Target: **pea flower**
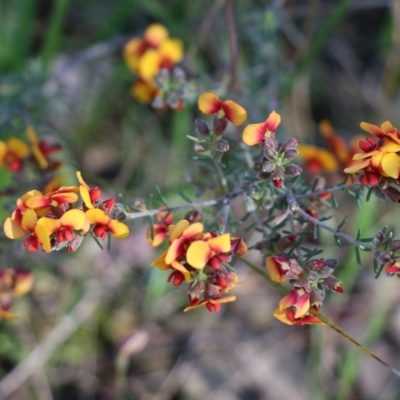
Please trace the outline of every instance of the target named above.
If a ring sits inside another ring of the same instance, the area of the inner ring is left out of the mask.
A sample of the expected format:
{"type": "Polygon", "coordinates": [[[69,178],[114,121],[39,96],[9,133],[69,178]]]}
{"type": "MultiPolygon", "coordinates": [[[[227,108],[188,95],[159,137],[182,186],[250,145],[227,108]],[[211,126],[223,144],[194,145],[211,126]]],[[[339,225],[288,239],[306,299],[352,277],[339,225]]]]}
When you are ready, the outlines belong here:
{"type": "Polygon", "coordinates": [[[281,121],[281,116],[273,110],[269,115],[267,119],[263,122],[255,124],[251,124],[247,125],[242,134],[242,139],[245,144],[249,146],[253,146],[257,144],[262,143],[267,137],[271,137],[275,132],[281,121]]]}
{"type": "Polygon", "coordinates": [[[211,115],[215,113],[218,117],[223,118],[224,117],[235,125],[238,126],[245,122],[247,118],[247,113],[245,109],[241,106],[232,100],[228,100],[222,101],[215,93],[211,92],[204,92],[198,99],[198,106],[201,112],[211,115]]]}
{"type": "Polygon", "coordinates": [[[229,233],[219,234],[215,232],[203,232],[203,224],[199,222],[191,223],[186,220],[181,220],[175,225],[169,225],[169,248],[157,259],[151,265],[163,270],[170,270],[171,274],[168,279],[173,285],[178,286],[185,282],[189,284],[188,294],[190,303],[184,312],[204,305],[210,311],[219,311],[222,303],[236,300],[234,296],[222,296],[222,293],[228,292],[238,284],[238,276],[228,268],[233,254],[242,255],[247,254],[247,247],[241,238],[232,238],[229,233]]]}
{"type": "Polygon", "coordinates": [[[29,155],[29,148],[27,144],[23,141],[15,137],[11,137],[6,141],[0,141],[0,165],[6,165],[8,170],[12,172],[17,172],[21,170],[23,166],[23,162],[25,158],[29,155]]]}

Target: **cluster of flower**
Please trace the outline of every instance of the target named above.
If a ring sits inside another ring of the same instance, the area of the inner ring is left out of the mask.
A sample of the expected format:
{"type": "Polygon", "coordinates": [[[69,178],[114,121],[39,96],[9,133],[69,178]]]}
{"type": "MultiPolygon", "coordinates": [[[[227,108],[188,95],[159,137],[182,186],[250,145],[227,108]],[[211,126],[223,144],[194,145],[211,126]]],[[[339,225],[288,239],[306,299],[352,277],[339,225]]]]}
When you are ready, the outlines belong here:
{"type": "Polygon", "coordinates": [[[28,139],[28,143],[16,137],[11,137],[5,141],[0,140],[0,166],[5,165],[10,172],[18,172],[22,170],[25,164],[25,161],[29,161],[33,166],[38,167],[42,170],[48,170],[53,171],[61,167],[61,161],[50,160],[50,155],[61,150],[61,146],[58,144],[49,144],[44,140],[38,138],[36,133],[32,126],[27,126],[26,133],[28,139]]]}
{"type": "Polygon", "coordinates": [[[137,78],[131,90],[132,95],[144,104],[148,104],[153,103],[154,107],[161,108],[168,106],[175,109],[179,109],[183,107],[180,90],[184,83],[185,78],[182,70],[178,69],[172,70],[183,59],[183,44],[181,40],[174,38],[170,38],[168,30],[160,24],[152,24],[146,29],[142,38],[136,37],[127,42],[124,48],[123,55],[126,64],[131,71],[134,72],[137,78]],[[168,98],[164,98],[163,85],[173,86],[177,94],[173,99],[168,98]]]}
{"type": "Polygon", "coordinates": [[[80,172],[76,172],[80,186],[71,186],[61,187],[53,191],[42,193],[37,190],[32,190],[26,193],[17,200],[16,207],[11,216],[6,219],[3,226],[5,234],[9,239],[20,239],[28,235],[24,241],[24,246],[30,251],[37,251],[41,246],[46,253],[55,250],[59,250],[66,247],[68,252],[75,251],[82,241],[85,235],[90,232],[95,236],[105,240],[109,232],[114,238],[121,239],[127,237],[129,233],[128,227],[123,223],[112,217],[118,207],[113,198],[105,201],[100,200],[101,192],[98,187],[90,189],[81,176],[80,172]],[[79,199],[77,192],[81,192],[82,204],[80,208],[75,205],[79,199]]]}
{"type": "Polygon", "coordinates": [[[397,189],[400,184],[400,133],[388,120],[379,127],[365,122],[360,123],[361,128],[375,136],[375,138],[368,137],[364,140],[360,140],[359,147],[364,152],[355,154],[353,158],[354,164],[344,170],[345,173],[354,174],[358,173],[360,184],[376,188],[375,192],[379,197],[379,193],[395,202],[400,202],[400,191],[397,189]]]}
{"type": "Polygon", "coordinates": [[[338,262],[336,259],[320,260],[312,259],[308,261],[301,267],[296,260],[287,258],[283,256],[271,256],[266,258],[266,267],[272,281],[282,283],[288,278],[294,287],[279,303],[278,309],[274,310],[274,316],[281,321],[290,325],[323,324],[319,319],[310,312],[311,309],[320,310],[326,291],[331,290],[340,293],[344,292],[341,282],[331,275],[338,262]]]}
{"type": "Polygon", "coordinates": [[[33,276],[27,271],[23,269],[18,269],[0,268],[0,321],[2,318],[7,319],[11,319],[15,316],[9,311],[12,305],[12,298],[22,296],[26,294],[31,290],[33,283],[33,276]]]}
{"type": "Polygon", "coordinates": [[[222,297],[222,293],[228,292],[238,284],[238,277],[229,264],[233,255],[243,256],[247,254],[247,247],[242,239],[231,237],[229,233],[203,232],[204,228],[202,223],[198,222],[191,223],[187,220],[181,220],[174,225],[172,223],[172,216],[164,212],[158,215],[158,220],[153,229],[154,237],[148,232],[148,240],[151,245],[157,246],[168,237],[169,241],[168,249],[156,260],[151,265],[163,270],[171,270],[168,280],[175,286],[179,286],[185,281],[188,285],[189,306],[183,310],[187,311],[205,305],[209,311],[219,311],[222,303],[234,301],[236,297],[232,295],[222,297]]]}

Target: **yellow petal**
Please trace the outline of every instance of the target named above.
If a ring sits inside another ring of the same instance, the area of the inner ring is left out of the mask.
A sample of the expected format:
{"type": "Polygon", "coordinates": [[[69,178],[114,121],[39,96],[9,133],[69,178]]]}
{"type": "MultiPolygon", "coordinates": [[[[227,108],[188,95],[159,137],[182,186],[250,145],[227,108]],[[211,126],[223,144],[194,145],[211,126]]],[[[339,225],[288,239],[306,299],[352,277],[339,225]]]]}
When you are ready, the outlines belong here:
{"type": "Polygon", "coordinates": [[[28,230],[32,232],[38,220],[37,213],[33,210],[29,209],[24,212],[24,213],[22,217],[21,225],[23,229],[28,230]]]}
{"type": "Polygon", "coordinates": [[[393,153],[386,153],[383,157],[381,161],[381,168],[385,175],[392,178],[397,179],[399,178],[400,170],[400,158],[397,154],[393,153]]]}
{"type": "Polygon", "coordinates": [[[0,164],[1,166],[4,162],[8,151],[7,149],[7,145],[4,141],[0,141],[0,164]]]}
{"type": "Polygon", "coordinates": [[[89,187],[83,179],[80,171],[76,171],[78,172],[76,173],[78,181],[80,185],[80,194],[84,203],[87,208],[91,209],[95,208],[94,207],[90,199],[89,188],[89,187]]]}
{"type": "Polygon", "coordinates": [[[156,47],[161,44],[164,40],[168,38],[169,34],[167,29],[162,25],[158,23],[153,23],[155,24],[152,24],[146,29],[144,34],[144,38],[155,47],[156,47]]]}
{"type": "Polygon", "coordinates": [[[210,247],[207,242],[199,240],[200,241],[194,241],[189,247],[186,254],[186,258],[188,263],[194,268],[199,269],[203,269],[211,255],[211,251],[210,247]]]}
{"type": "Polygon", "coordinates": [[[279,264],[271,257],[267,257],[266,262],[266,268],[271,278],[274,282],[278,282],[281,283],[285,281],[285,276],[284,278],[283,272],[281,268],[279,268],[279,264]]]}
{"type": "Polygon", "coordinates": [[[202,232],[203,230],[203,224],[199,222],[196,222],[187,227],[182,233],[182,236],[186,238],[189,238],[194,236],[202,232]]]}
{"type": "Polygon", "coordinates": [[[354,174],[370,166],[371,163],[369,159],[368,160],[364,160],[360,162],[354,164],[344,169],[343,172],[347,174],[354,174]]]}
{"type": "Polygon", "coordinates": [[[10,239],[19,239],[23,238],[26,234],[25,228],[24,230],[21,225],[21,221],[17,221],[13,216],[15,216],[15,212],[14,212],[12,217],[8,217],[4,222],[3,226],[4,234],[10,239]]]}
{"type": "Polygon", "coordinates": [[[110,222],[111,218],[106,214],[104,210],[92,208],[86,211],[86,215],[89,220],[90,224],[98,224],[105,225],[105,226],[110,222]]]}
{"type": "Polygon", "coordinates": [[[221,235],[208,240],[208,244],[212,251],[218,254],[221,253],[226,253],[230,251],[231,249],[230,235],[231,234],[228,233],[221,235]]]}
{"type": "Polygon", "coordinates": [[[383,143],[380,147],[379,145],[379,151],[383,152],[394,153],[399,152],[400,150],[400,144],[392,141],[393,140],[387,140],[384,139],[383,143]]]}
{"type": "Polygon", "coordinates": [[[142,79],[138,79],[134,84],[131,89],[131,92],[132,96],[142,103],[145,104],[150,104],[156,95],[157,93],[157,89],[153,82],[151,81],[145,81],[142,79]]]}
{"type": "Polygon", "coordinates": [[[265,138],[265,134],[264,123],[259,123],[257,124],[250,124],[246,126],[244,130],[242,135],[242,139],[245,144],[249,146],[253,146],[262,142],[265,138]]]}
{"type": "Polygon", "coordinates": [[[46,226],[46,221],[42,221],[42,220],[46,218],[41,218],[38,222],[35,227],[35,234],[41,243],[45,252],[50,252],[52,247],[51,244],[50,239],[50,235],[48,231],[48,226],[46,226]]]}
{"type": "Polygon", "coordinates": [[[129,229],[127,225],[122,222],[118,221],[119,220],[112,219],[107,226],[108,229],[111,233],[114,238],[119,239],[123,239],[130,235],[129,234],[129,229]]]}
{"type": "Polygon", "coordinates": [[[48,168],[48,162],[44,155],[40,149],[39,144],[39,140],[34,129],[30,124],[26,128],[26,132],[28,139],[30,142],[32,147],[32,151],[33,155],[41,169],[44,169],[48,168]]]}
{"type": "Polygon", "coordinates": [[[394,128],[391,122],[390,121],[386,121],[382,123],[381,126],[380,125],[382,131],[386,133],[387,132],[393,130],[394,128]]]}
{"type": "Polygon", "coordinates": [[[139,60],[139,69],[138,74],[142,79],[147,80],[151,80],[155,78],[158,72],[162,56],[158,50],[152,49],[148,49],[139,60]]]}
{"type": "Polygon", "coordinates": [[[174,64],[175,64],[181,61],[183,57],[183,42],[179,39],[167,39],[161,43],[159,50],[160,54],[164,57],[165,57],[174,64]]]}
{"type": "Polygon", "coordinates": [[[191,277],[191,275],[189,271],[180,263],[178,261],[174,260],[171,264],[171,267],[176,270],[182,273],[184,277],[186,282],[190,281],[191,277]]]}
{"type": "Polygon", "coordinates": [[[169,265],[165,262],[165,257],[167,252],[165,251],[154,261],[151,264],[151,266],[154,266],[162,270],[167,270],[169,269],[169,265]]]}
{"type": "Polygon", "coordinates": [[[198,99],[198,107],[201,112],[205,114],[213,114],[218,113],[218,112],[221,108],[221,102],[219,98],[215,93],[211,92],[206,92],[202,94],[201,94],[198,99]]]}
{"type": "Polygon", "coordinates": [[[126,43],[123,50],[123,56],[124,60],[128,67],[130,69],[134,72],[137,72],[139,64],[140,56],[139,52],[143,42],[143,40],[139,38],[133,38],[126,43]]]}
{"type": "Polygon", "coordinates": [[[169,229],[170,237],[171,242],[181,236],[184,230],[190,225],[189,221],[185,220],[181,220],[175,225],[170,225],[169,229]]]}
{"type": "MultiPolygon", "coordinates": [[[[60,219],[61,224],[63,227],[67,227],[72,229],[75,230],[82,230],[82,228],[87,227],[87,220],[88,218],[86,214],[83,210],[76,209],[72,209],[64,213],[60,219]]],[[[91,209],[87,212],[92,211],[91,209]]],[[[98,210],[101,211],[103,210],[98,210]]]]}
{"type": "Polygon", "coordinates": [[[7,142],[8,150],[14,154],[20,159],[27,157],[29,153],[29,148],[27,144],[23,141],[17,138],[16,138],[11,137],[7,142]]]}

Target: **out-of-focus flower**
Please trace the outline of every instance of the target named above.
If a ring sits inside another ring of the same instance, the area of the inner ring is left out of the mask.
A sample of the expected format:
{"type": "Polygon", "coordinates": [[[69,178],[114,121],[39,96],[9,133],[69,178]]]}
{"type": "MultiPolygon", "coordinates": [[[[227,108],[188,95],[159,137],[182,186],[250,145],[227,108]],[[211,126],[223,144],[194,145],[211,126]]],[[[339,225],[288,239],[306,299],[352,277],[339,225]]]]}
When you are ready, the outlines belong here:
{"type": "Polygon", "coordinates": [[[33,159],[41,169],[48,169],[53,170],[57,169],[61,167],[61,163],[56,161],[51,161],[49,156],[52,154],[61,150],[61,146],[58,144],[49,144],[44,139],[40,140],[37,135],[33,127],[29,125],[26,128],[26,133],[31,146],[32,157],[33,159]]]}
{"type": "Polygon", "coordinates": [[[221,303],[235,300],[235,296],[222,297],[222,293],[227,292],[236,286],[238,282],[237,275],[227,267],[231,260],[233,254],[242,255],[247,254],[247,247],[241,238],[231,238],[230,233],[220,234],[213,232],[203,232],[203,224],[198,222],[190,224],[188,220],[181,220],[175,225],[169,225],[169,248],[155,261],[151,265],[163,270],[172,270],[169,279],[176,287],[186,281],[189,285],[188,293],[190,304],[185,311],[205,305],[209,311],[219,311],[221,303]]]}
{"type": "Polygon", "coordinates": [[[23,141],[15,137],[11,137],[6,141],[0,141],[0,166],[5,165],[9,171],[13,172],[17,172],[21,170],[23,166],[24,159],[29,155],[29,148],[27,144],[23,141]]]}
{"type": "Polygon", "coordinates": [[[333,154],[329,150],[311,145],[303,144],[298,145],[299,158],[303,160],[305,170],[312,174],[316,175],[322,173],[332,173],[337,171],[339,167],[339,163],[333,154]]]}
{"type": "Polygon", "coordinates": [[[151,231],[150,227],[147,231],[147,239],[150,245],[154,247],[158,247],[167,238],[169,231],[168,227],[172,224],[173,220],[173,215],[166,211],[161,213],[156,216],[156,222],[153,226],[153,238],[151,235],[151,231]]]}
{"type": "Polygon", "coordinates": [[[31,290],[34,280],[32,274],[25,270],[20,268],[13,269],[9,268],[0,268],[0,318],[9,319],[15,318],[14,316],[10,311],[12,304],[12,299],[15,297],[19,297],[27,294],[31,290]]]}
{"type": "Polygon", "coordinates": [[[199,96],[198,101],[198,106],[201,112],[209,115],[216,114],[221,118],[225,117],[227,119],[235,125],[238,126],[245,122],[247,118],[247,113],[245,109],[241,106],[232,100],[227,100],[223,101],[219,99],[218,95],[212,92],[205,92],[199,96]]]}
{"type": "Polygon", "coordinates": [[[242,139],[245,144],[249,146],[253,146],[260,143],[264,142],[266,137],[271,137],[275,132],[281,121],[280,115],[273,110],[265,121],[260,123],[247,125],[242,134],[242,139]]]}
{"type": "Polygon", "coordinates": [[[124,218],[123,206],[116,204],[114,199],[100,200],[101,192],[98,187],[90,189],[78,170],[77,177],[80,185],[63,187],[44,194],[36,190],[29,191],[19,198],[16,203],[16,208],[3,224],[4,234],[11,239],[20,239],[28,235],[23,242],[28,251],[37,251],[41,245],[45,252],[67,248],[68,252],[75,251],[91,228],[94,235],[103,239],[109,234],[118,239],[125,238],[129,233],[129,228],[117,218],[124,218]],[[78,199],[77,191],[81,194],[83,205],[77,206],[78,199]]]}
{"type": "Polygon", "coordinates": [[[128,41],[124,47],[123,54],[124,59],[126,64],[132,71],[136,73],[138,72],[140,60],[146,51],[150,49],[158,48],[162,42],[168,38],[169,34],[166,28],[160,24],[156,23],[151,25],[146,29],[142,38],[135,37],[128,41]]]}
{"type": "Polygon", "coordinates": [[[137,79],[131,90],[131,94],[141,102],[145,104],[149,104],[155,102],[153,107],[160,108],[166,106],[170,106],[174,109],[179,109],[183,107],[183,100],[176,103],[172,101],[165,101],[166,98],[176,97],[176,90],[175,85],[163,86],[159,84],[160,82],[156,79],[160,72],[164,70],[170,72],[183,58],[183,43],[180,39],[170,38],[167,29],[160,24],[152,24],[145,31],[143,38],[133,38],[125,45],[123,55],[127,66],[136,74],[137,79]],[[170,92],[170,91],[174,92],[173,96],[170,92]]]}

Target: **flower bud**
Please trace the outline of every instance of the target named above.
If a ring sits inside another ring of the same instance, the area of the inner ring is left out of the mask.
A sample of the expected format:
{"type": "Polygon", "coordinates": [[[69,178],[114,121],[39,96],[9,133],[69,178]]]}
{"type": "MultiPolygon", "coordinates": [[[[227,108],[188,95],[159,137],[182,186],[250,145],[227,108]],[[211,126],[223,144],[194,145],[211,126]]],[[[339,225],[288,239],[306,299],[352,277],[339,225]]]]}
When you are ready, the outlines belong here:
{"type": "Polygon", "coordinates": [[[146,206],[143,200],[139,198],[134,198],[133,201],[133,207],[138,210],[141,211],[146,211],[146,206]]]}
{"type": "Polygon", "coordinates": [[[265,172],[272,172],[275,168],[275,164],[269,161],[266,161],[262,163],[262,171],[265,172]]]}
{"type": "Polygon", "coordinates": [[[298,165],[292,164],[290,164],[286,166],[284,171],[286,175],[293,176],[297,176],[301,174],[302,170],[298,165]]]}
{"type": "Polygon", "coordinates": [[[373,255],[376,259],[384,263],[385,263],[389,262],[392,258],[389,252],[385,251],[375,251],[373,255]]]}
{"type": "Polygon", "coordinates": [[[296,146],[297,148],[298,142],[298,140],[297,139],[292,137],[292,138],[287,139],[282,145],[280,151],[281,149],[281,152],[285,153],[289,151],[295,150],[297,151],[296,146]]]}
{"type": "Polygon", "coordinates": [[[194,150],[199,153],[202,154],[206,153],[207,151],[207,149],[203,144],[199,143],[195,143],[194,146],[194,150]]]}
{"type": "Polygon", "coordinates": [[[396,238],[397,239],[393,239],[389,246],[390,251],[395,252],[399,250],[400,250],[400,239],[396,238]]]}
{"type": "Polygon", "coordinates": [[[372,242],[372,244],[374,247],[378,247],[383,242],[384,238],[384,233],[382,231],[378,231],[378,232],[372,242]]]}
{"type": "Polygon", "coordinates": [[[201,119],[196,119],[194,123],[194,126],[197,133],[201,136],[208,136],[210,132],[210,131],[206,123],[201,119]]]}
{"type": "Polygon", "coordinates": [[[228,142],[226,140],[222,139],[214,143],[214,149],[219,152],[225,152],[229,151],[230,147],[228,142]]]}
{"type": "Polygon", "coordinates": [[[268,137],[266,138],[265,138],[262,150],[262,155],[268,159],[273,159],[278,156],[277,148],[277,144],[276,140],[268,137]]]}
{"type": "Polygon", "coordinates": [[[224,132],[227,126],[228,121],[227,118],[223,117],[221,118],[217,116],[214,117],[213,126],[213,131],[214,135],[219,136],[221,136],[224,132]]]}
{"type": "Polygon", "coordinates": [[[253,168],[255,172],[260,172],[262,169],[262,163],[257,161],[256,163],[255,161],[253,168]]]}
{"type": "Polygon", "coordinates": [[[336,259],[327,259],[324,261],[325,265],[326,266],[332,269],[333,269],[337,266],[338,262],[338,260],[336,259]]]}

